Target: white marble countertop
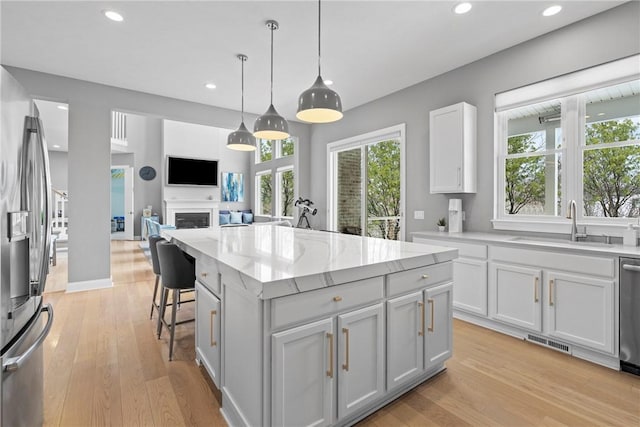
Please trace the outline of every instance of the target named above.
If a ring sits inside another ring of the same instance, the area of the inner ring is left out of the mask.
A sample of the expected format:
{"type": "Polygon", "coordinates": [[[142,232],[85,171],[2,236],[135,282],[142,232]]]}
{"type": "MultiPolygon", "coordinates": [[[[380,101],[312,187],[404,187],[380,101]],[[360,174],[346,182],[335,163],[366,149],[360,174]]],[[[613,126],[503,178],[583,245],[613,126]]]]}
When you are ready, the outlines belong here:
{"type": "Polygon", "coordinates": [[[433,231],[419,231],[411,233],[413,237],[433,239],[439,239],[451,241],[455,240],[488,243],[498,243],[521,247],[526,246],[551,249],[558,249],[567,250],[573,252],[582,252],[592,254],[596,253],[614,256],[621,256],[640,257],[640,247],[624,246],[621,244],[608,244],[597,242],[572,242],[567,239],[560,239],[531,236],[519,236],[500,233],[472,232],[467,232],[453,233],[433,231]]]}
{"type": "Polygon", "coordinates": [[[457,250],[451,248],[325,232],[267,225],[256,227],[213,227],[206,229],[163,230],[163,235],[175,242],[194,257],[205,255],[215,260],[223,272],[226,267],[239,272],[244,285],[260,298],[265,299],[326,287],[452,260],[457,257],[457,250]]]}

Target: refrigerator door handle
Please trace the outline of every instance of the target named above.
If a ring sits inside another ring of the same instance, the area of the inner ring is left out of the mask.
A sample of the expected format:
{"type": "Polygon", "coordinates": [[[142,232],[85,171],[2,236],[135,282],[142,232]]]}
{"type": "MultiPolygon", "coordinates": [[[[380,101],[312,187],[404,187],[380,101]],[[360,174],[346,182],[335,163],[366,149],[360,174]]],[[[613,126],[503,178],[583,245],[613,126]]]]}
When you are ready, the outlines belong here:
{"type": "Polygon", "coordinates": [[[41,308],[41,312],[48,312],[48,318],[47,323],[36,340],[34,342],[24,353],[18,356],[7,359],[2,366],[3,371],[10,372],[18,370],[29,358],[38,347],[42,345],[49,333],[52,325],[54,316],[51,304],[47,304],[41,308]]]}
{"type": "Polygon", "coordinates": [[[43,166],[41,171],[44,185],[44,204],[43,208],[44,212],[44,229],[42,250],[41,254],[37,287],[34,294],[38,296],[43,293],[46,281],[46,277],[48,272],[49,258],[51,239],[51,196],[50,173],[46,141],[44,137],[43,126],[41,121],[38,117],[34,117],[32,124],[34,130],[37,137],[37,145],[43,166]]]}

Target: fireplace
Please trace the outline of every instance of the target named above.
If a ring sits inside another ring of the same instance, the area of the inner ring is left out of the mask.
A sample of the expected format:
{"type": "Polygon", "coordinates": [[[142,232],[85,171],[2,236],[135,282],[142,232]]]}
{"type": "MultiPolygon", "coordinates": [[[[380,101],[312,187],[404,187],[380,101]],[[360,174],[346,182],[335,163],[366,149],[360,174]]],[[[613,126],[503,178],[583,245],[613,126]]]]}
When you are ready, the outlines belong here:
{"type": "Polygon", "coordinates": [[[177,229],[192,228],[206,228],[210,226],[210,212],[175,212],[175,225],[177,229]]]}

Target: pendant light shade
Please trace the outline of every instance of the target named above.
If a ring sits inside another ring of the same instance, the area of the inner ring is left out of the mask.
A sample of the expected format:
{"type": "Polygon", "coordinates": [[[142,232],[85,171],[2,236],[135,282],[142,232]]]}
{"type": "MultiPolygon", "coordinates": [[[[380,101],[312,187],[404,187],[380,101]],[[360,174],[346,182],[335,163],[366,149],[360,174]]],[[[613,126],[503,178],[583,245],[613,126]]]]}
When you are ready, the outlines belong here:
{"type": "Polygon", "coordinates": [[[244,63],[249,58],[245,55],[239,53],[238,58],[242,63],[241,72],[241,124],[237,130],[229,134],[227,142],[227,147],[234,150],[243,151],[251,151],[256,150],[256,138],[249,132],[244,123],[244,63]]]}
{"type": "Polygon", "coordinates": [[[266,24],[271,33],[271,91],[270,104],[266,112],[256,120],[254,127],[254,131],[253,135],[257,138],[272,140],[280,140],[289,137],[288,124],[285,118],[279,115],[273,104],[273,32],[279,28],[279,24],[275,21],[269,20],[266,24]]]}
{"type": "Polygon", "coordinates": [[[342,108],[342,103],[340,97],[337,93],[326,86],[321,76],[321,2],[318,0],[318,76],[312,86],[301,94],[298,101],[298,108],[296,117],[303,121],[313,123],[329,123],[339,120],[343,117],[342,108]]]}

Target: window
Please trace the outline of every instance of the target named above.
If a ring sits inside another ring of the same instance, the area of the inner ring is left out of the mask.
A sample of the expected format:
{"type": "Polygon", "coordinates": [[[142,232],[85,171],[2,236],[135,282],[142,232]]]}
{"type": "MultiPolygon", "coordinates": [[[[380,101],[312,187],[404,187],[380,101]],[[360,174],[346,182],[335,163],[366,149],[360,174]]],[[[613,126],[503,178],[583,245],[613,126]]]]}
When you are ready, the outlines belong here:
{"type": "Polygon", "coordinates": [[[294,136],[283,140],[258,140],[255,161],[255,211],[257,216],[263,216],[292,219],[296,216],[294,205],[297,190],[295,177],[297,160],[296,152],[297,140],[294,136]]]}
{"type": "Polygon", "coordinates": [[[329,181],[329,229],[343,233],[382,238],[392,240],[404,240],[404,180],[404,124],[388,128],[329,144],[328,149],[329,181]]]}
{"type": "Polygon", "coordinates": [[[272,201],[273,197],[272,184],[272,175],[271,171],[263,171],[256,174],[255,189],[256,187],[256,214],[260,216],[272,216],[272,201]]]}
{"type": "Polygon", "coordinates": [[[278,197],[277,204],[277,216],[289,218],[293,218],[294,198],[294,175],[293,166],[286,166],[288,167],[279,168],[276,174],[277,192],[278,197]]]}
{"type": "Polygon", "coordinates": [[[621,78],[627,59],[564,76],[496,96],[496,207],[494,217],[494,228],[503,229],[568,233],[566,209],[572,199],[579,205],[577,220],[589,226],[592,233],[617,231],[606,228],[629,223],[628,218],[640,216],[640,81],[637,77],[637,58],[631,64],[630,77],[621,78]],[[613,83],[599,83],[612,76],[616,77],[613,83]],[[589,84],[585,87],[578,87],[585,82],[589,84]]]}

